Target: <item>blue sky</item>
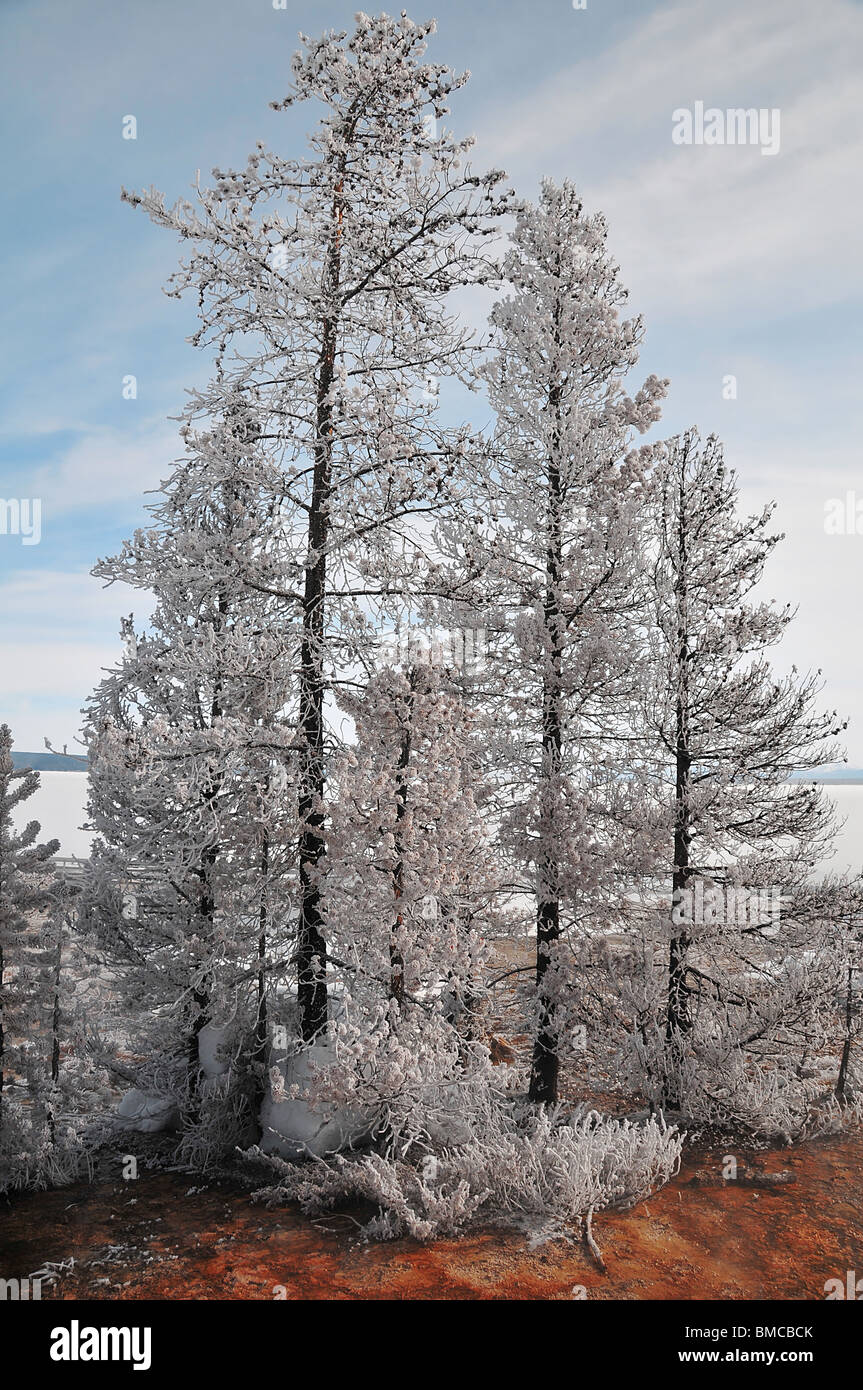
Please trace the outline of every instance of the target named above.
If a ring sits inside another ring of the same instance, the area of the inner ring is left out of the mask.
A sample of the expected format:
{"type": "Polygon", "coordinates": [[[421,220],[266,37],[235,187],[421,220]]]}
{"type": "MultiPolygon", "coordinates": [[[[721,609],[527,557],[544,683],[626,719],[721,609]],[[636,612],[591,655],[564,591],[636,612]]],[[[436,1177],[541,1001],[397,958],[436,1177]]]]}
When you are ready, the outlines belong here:
{"type": "MultiPolygon", "coordinates": [[[[438,18],[431,56],[474,74],[452,105],[451,128],[477,136],[476,164],[506,167],[520,193],[534,197],[541,175],[575,180],[589,207],[605,210],[633,310],[645,315],[647,333],[640,370],[672,378],[662,434],[693,424],[720,434],[752,507],[773,496],[780,502],[778,524],[788,535],[769,568],[768,593],[801,609],[779,664],[824,668],[826,702],[850,715],[849,759],[863,766],[863,646],[858,637],[863,535],[825,535],[824,503],[863,489],[860,452],[861,276],[863,7],[851,0],[694,0],[659,4],[593,0],[577,11],[568,0],[444,0],[409,11],[415,19],[438,18]],[[672,112],[697,103],[779,109],[780,152],[766,157],[757,146],[677,146],[671,140],[672,112]],[[723,399],[723,381],[736,376],[737,399],[723,399]]],[[[208,360],[184,341],[194,326],[193,305],[166,299],[160,289],[178,260],[177,242],[119,200],[120,187],[156,186],[172,198],[187,192],[196,170],[241,163],[259,138],[287,153],[299,152],[310,113],[274,114],[267,103],[284,95],[297,32],[350,27],[354,8],[342,4],[248,0],[3,0],[0,41],[10,59],[0,105],[6,138],[6,215],[1,235],[7,281],[0,381],[0,498],[42,498],[42,540],[36,547],[0,534],[0,609],[3,626],[0,708],[21,749],[73,740],[86,694],[116,654],[118,618],[141,600],[88,578],[90,565],[144,519],[144,498],[178,454],[175,425],[186,387],[206,379],[208,360]],[[125,375],[137,377],[137,399],[122,399],[125,375]],[[126,115],[137,119],[137,140],[121,138],[126,115]]]]}

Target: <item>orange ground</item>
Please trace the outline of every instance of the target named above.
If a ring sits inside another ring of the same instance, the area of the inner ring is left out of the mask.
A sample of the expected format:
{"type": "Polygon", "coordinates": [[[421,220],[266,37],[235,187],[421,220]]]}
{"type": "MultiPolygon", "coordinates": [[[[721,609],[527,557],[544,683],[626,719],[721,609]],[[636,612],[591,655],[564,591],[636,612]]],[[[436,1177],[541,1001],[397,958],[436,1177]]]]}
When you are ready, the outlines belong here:
{"type": "Polygon", "coordinates": [[[824,1283],[853,1269],[863,1275],[863,1206],[859,1178],[863,1164],[863,1136],[856,1134],[751,1158],[739,1156],[741,1177],[764,1171],[792,1170],[795,1182],[775,1188],[721,1182],[721,1154],[692,1153],[675,1182],[632,1212],[597,1216],[593,1227],[608,1269],[604,1275],[581,1244],[557,1240],[532,1248],[525,1234],[486,1229],[423,1247],[408,1239],[377,1246],[358,1239],[355,1222],[345,1213],[312,1222],[291,1208],[272,1210],[250,1204],[245,1194],[224,1183],[185,1195],[197,1182],[184,1174],[143,1172],[137,1180],[84,1184],[51,1193],[18,1195],[0,1207],[0,1265],[4,1274],[23,1277],[49,1262],[76,1259],[73,1271],[61,1273],[49,1298],[272,1299],[279,1285],[288,1299],[571,1299],[580,1285],[590,1299],[824,1299],[824,1283]]]}

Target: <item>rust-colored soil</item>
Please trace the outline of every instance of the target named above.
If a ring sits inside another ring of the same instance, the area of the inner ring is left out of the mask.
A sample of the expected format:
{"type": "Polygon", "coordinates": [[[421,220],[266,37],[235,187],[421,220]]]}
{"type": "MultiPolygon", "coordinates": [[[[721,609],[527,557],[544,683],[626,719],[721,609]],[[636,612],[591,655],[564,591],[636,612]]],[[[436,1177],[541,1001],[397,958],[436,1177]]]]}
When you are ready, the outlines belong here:
{"type": "Polygon", "coordinates": [[[176,1173],[144,1173],[136,1180],[83,1184],[60,1191],[16,1196],[0,1207],[0,1274],[24,1277],[51,1262],[75,1261],[42,1296],[64,1299],[426,1299],[569,1299],[585,1295],[590,1299],[823,1299],[825,1281],[863,1269],[862,1135],[856,1134],[751,1158],[739,1153],[741,1183],[722,1181],[722,1153],[691,1153],[676,1181],[634,1211],[597,1216],[593,1227],[608,1270],[603,1274],[582,1244],[558,1239],[537,1245],[521,1232],[485,1229],[423,1247],[408,1239],[381,1245],[363,1242],[351,1217],[342,1213],[313,1222],[292,1208],[273,1210],[251,1205],[246,1195],[226,1183],[198,1190],[195,1179],[176,1173]],[[796,1180],[773,1187],[748,1184],[762,1173],[789,1170],[796,1180]]]}

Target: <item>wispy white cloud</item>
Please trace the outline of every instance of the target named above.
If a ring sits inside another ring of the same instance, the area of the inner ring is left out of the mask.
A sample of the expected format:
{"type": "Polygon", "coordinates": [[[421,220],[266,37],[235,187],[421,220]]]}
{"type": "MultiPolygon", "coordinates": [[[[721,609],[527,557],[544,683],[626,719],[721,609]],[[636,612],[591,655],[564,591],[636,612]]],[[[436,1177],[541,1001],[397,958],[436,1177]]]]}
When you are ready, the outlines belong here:
{"type": "Polygon", "coordinates": [[[162,420],[144,420],[132,430],[104,427],[89,431],[71,445],[55,463],[44,465],[30,474],[28,486],[33,496],[42,496],[46,516],[84,507],[97,507],[125,500],[140,500],[144,493],[155,488],[170,474],[175,460],[182,456],[182,446],[176,431],[162,420]]]}
{"type": "Polygon", "coordinates": [[[80,710],[106,670],[117,664],[122,652],[119,636],[120,616],[133,611],[138,623],[143,626],[153,609],[153,597],[118,585],[107,588],[86,572],[39,570],[13,572],[0,585],[0,609],[4,614],[3,660],[0,664],[0,719],[10,724],[19,749],[40,750],[44,736],[71,745],[81,725],[80,710]]]}
{"type": "Polygon", "coordinates": [[[119,617],[132,610],[144,617],[152,612],[153,601],[150,596],[122,585],[107,586],[85,571],[40,570],[14,571],[0,583],[0,607],[4,612],[4,650],[9,650],[5,643],[23,639],[54,644],[65,637],[101,630],[112,635],[119,631],[119,617]]]}
{"type": "Polygon", "coordinates": [[[838,302],[858,280],[858,245],[863,196],[859,176],[863,152],[859,72],[863,58],[863,9],[849,0],[827,0],[815,7],[807,0],[731,0],[719,9],[708,0],[690,0],[653,11],[596,60],[577,62],[515,101],[499,104],[480,130],[481,144],[519,176],[534,179],[537,171],[569,172],[610,219],[614,249],[638,306],[658,306],[666,316],[762,307],[774,313],[838,302]],[[766,159],[755,146],[676,146],[671,142],[672,112],[700,100],[708,106],[780,108],[780,154],[766,159]]]}

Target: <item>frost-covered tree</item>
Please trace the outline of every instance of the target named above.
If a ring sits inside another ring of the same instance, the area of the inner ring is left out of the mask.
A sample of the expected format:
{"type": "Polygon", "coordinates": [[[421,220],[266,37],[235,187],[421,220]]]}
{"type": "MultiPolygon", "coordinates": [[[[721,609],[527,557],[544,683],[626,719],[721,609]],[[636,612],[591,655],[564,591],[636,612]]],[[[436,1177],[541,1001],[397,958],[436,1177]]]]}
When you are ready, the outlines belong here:
{"type": "Polygon", "coordinates": [[[359,696],[341,695],[343,706],[356,724],[356,745],[341,762],[328,849],[328,924],[334,973],[339,980],[345,1018],[335,1031],[338,1074],[346,1085],[342,1100],[375,1115],[377,1128],[386,1151],[429,1146],[466,1119],[460,1111],[465,1091],[489,1071],[489,1059],[480,1028],[487,940],[497,927],[497,881],[488,837],[475,803],[476,762],[471,716],[447,672],[430,663],[416,663],[403,670],[383,668],[359,696]]]}
{"type": "Polygon", "coordinates": [[[486,933],[495,930],[499,875],[475,806],[477,772],[476,727],[450,672],[417,661],[403,670],[387,669],[372,679],[366,692],[345,704],[356,721],[357,740],[333,782],[339,793],[330,828],[327,895],[331,969],[338,975],[342,1008],[332,1022],[325,1056],[315,1071],[313,1102],[371,1144],[306,1166],[271,1159],[279,1184],[258,1194],[272,1201],[294,1196],[312,1212],[359,1196],[380,1209],[365,1230],[384,1239],[407,1232],[421,1239],[456,1232],[485,1214],[589,1222],[593,1210],[634,1202],[674,1173],[681,1137],[658,1120],[642,1125],[606,1119],[584,1108],[571,1115],[524,1105],[519,1068],[493,1067],[479,1029],[486,933]]]}
{"type": "Polygon", "coordinates": [[[79,1137],[62,1112],[74,1105],[61,1074],[60,1053],[67,1020],[60,1015],[69,998],[63,966],[67,896],[52,872],[53,858],[60,846],[56,839],[39,844],[40,825],[34,819],[18,832],[13,826],[13,813],[39,789],[39,772],[13,768],[11,731],[3,724],[0,728],[0,1190],[24,1184],[42,1184],[74,1175],[80,1154],[79,1137]]]}
{"type": "Polygon", "coordinates": [[[321,869],[324,852],[327,763],[326,693],[340,672],[366,657],[373,639],[372,609],[412,579],[428,513],[445,504],[468,434],[436,425],[437,382],[467,369],[471,339],[446,306],[451,291],[486,281],[493,270],[484,243],[508,203],[499,171],[476,175],[466,162],[470,141],[457,140],[441,125],[450,95],[467,79],[423,58],[434,24],[358,14],[355,31],[305,39],[292,64],[293,89],[276,110],[311,103],[324,107],[307,159],[286,159],[259,144],[243,170],[215,173],[216,185],[168,209],[161,194],[124,195],[181,236],[191,254],[172,284],[172,293],[194,292],[202,322],[193,342],[217,348],[222,375],[211,391],[193,402],[192,410],[217,410],[225,384],[242,386],[255,404],[263,435],[282,471],[283,546],[275,571],[250,570],[248,581],[281,598],[285,627],[301,627],[297,711],[300,752],[298,870],[301,889],[298,950],[301,1029],[308,1042],[326,1026],[327,1006],[321,869]]]}
{"type": "Polygon", "coordinates": [[[839,757],[835,738],[845,726],[834,712],[818,713],[819,675],[775,675],[766,653],[779,642],[794,614],[753,593],[779,536],[769,533],[772,505],[750,518],[737,513],[737,482],[714,436],[702,444],[693,430],[670,442],[652,480],[649,560],[651,658],[646,660],[643,710],[658,796],[666,808],[671,917],[664,913],[665,947],[649,946],[649,956],[666,951],[658,1014],[655,987],[647,988],[642,1013],[641,1058],[654,1072],[654,1097],[673,1109],[696,1099],[699,1088],[762,1085],[766,1073],[776,1074],[777,1056],[797,1047],[796,1065],[818,1034],[818,962],[824,951],[811,925],[817,915],[800,907],[811,897],[808,881],[827,851],[835,828],[832,807],[820,786],[788,778],[839,757]]]}
{"type": "Polygon", "coordinates": [[[356,723],[357,743],[345,760],[339,780],[330,851],[332,878],[330,923],[336,949],[346,953],[356,977],[369,980],[376,1000],[384,999],[393,1020],[415,1008],[421,1017],[431,997],[448,1022],[459,1020],[467,1037],[473,1033],[471,1020],[481,994],[484,942],[497,921],[497,885],[487,831],[481,821],[474,794],[478,760],[470,712],[448,673],[433,663],[411,664],[407,669],[385,668],[373,678],[360,696],[341,695],[343,706],[356,723]]]}
{"type": "Polygon", "coordinates": [[[11,813],[39,789],[39,772],[13,768],[11,731],[6,724],[0,726],[0,1133],[4,1127],[4,1093],[9,1077],[27,1077],[26,1052],[31,1043],[39,1004],[34,1008],[34,979],[31,956],[40,916],[52,905],[50,862],[60,846],[56,839],[43,844],[37,842],[41,827],[36,820],[29,822],[22,831],[15,831],[11,813]]]}
{"type": "Polygon", "coordinates": [[[162,487],[150,529],[138,531],[117,556],[98,563],[97,576],[154,594],[157,603],[148,630],[136,632],[130,617],[124,624],[125,651],[117,668],[107,674],[88,706],[91,823],[96,835],[90,909],[115,959],[124,962],[126,995],[139,1018],[151,1017],[161,1032],[155,1055],[177,1066],[175,1082],[197,1109],[202,1068],[202,1030],[235,1019],[242,1030],[252,1009],[258,1069],[263,1076],[267,978],[275,968],[285,971],[290,939],[283,930],[272,940],[273,899],[290,912],[292,863],[285,856],[296,831],[294,730],[285,717],[296,657],[296,636],[272,616],[273,600],[249,590],[237,571],[270,546],[277,523],[267,465],[262,461],[255,422],[242,401],[235,399],[231,412],[210,430],[187,436],[189,454],[162,487]]]}
{"type": "Polygon", "coordinates": [[[813,1082],[809,1096],[804,1090],[801,1100],[810,1102],[810,1108],[821,1107],[822,1124],[830,1115],[830,1104],[834,1099],[840,1108],[842,1122],[859,1117],[863,1099],[858,1044],[863,1020],[863,875],[830,873],[801,883],[787,900],[787,915],[780,938],[785,946],[784,975],[796,954],[800,959],[803,993],[809,1009],[808,1028],[792,1041],[800,1058],[799,1078],[813,1082]],[[808,1045],[805,1051],[800,1046],[802,1037],[808,1045]]]}
{"type": "Polygon", "coordinates": [[[484,688],[492,709],[503,798],[501,833],[536,900],[536,1002],[531,1099],[548,1104],[557,1098],[561,1040],[573,985],[567,962],[566,937],[589,916],[608,915],[623,860],[635,861],[635,783],[624,779],[623,717],[632,676],[635,619],[638,611],[637,535],[645,458],[631,447],[634,431],[644,431],[657,419],[666,384],[651,376],[632,397],[623,382],[636,363],[643,325],[619,314],[626,295],[608,250],[606,221],[587,214],[573,186],[544,183],[540,203],[520,213],[504,269],[512,290],[492,311],[496,355],[484,373],[497,420],[492,463],[473,517],[448,528],[441,546],[456,548],[466,573],[480,572],[481,580],[465,584],[464,599],[483,603],[492,630],[484,688]]]}

